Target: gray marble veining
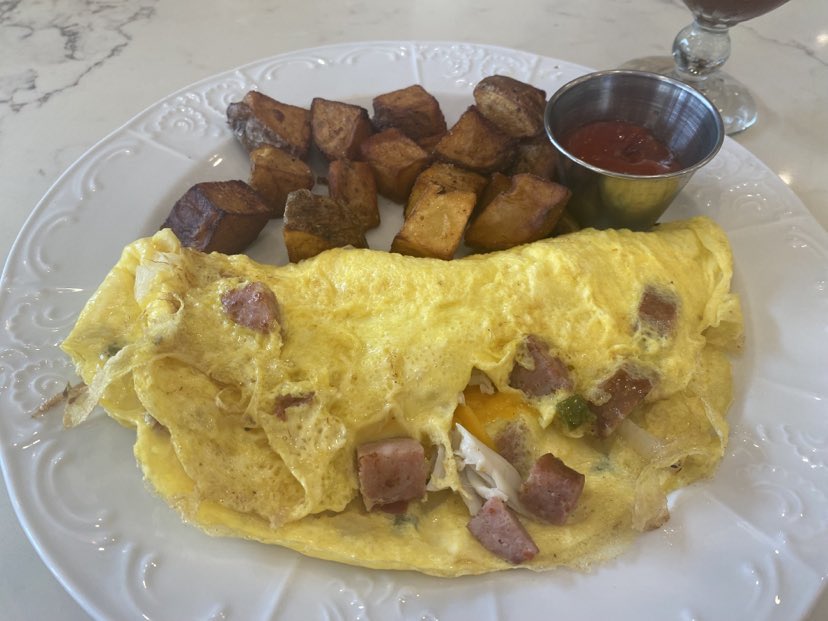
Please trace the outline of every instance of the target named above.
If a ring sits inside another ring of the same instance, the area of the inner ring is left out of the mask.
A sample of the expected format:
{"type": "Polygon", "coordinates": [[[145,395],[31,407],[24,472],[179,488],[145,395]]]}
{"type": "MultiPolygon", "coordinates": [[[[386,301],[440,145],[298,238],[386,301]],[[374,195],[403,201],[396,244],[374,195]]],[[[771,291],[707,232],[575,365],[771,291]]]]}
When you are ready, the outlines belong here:
{"type": "Polygon", "coordinates": [[[128,28],[150,19],[155,12],[156,0],[145,0],[138,3],[127,0],[113,0],[105,2],[70,0],[59,2],[25,2],[21,0],[8,0],[0,4],[0,46],[5,52],[0,60],[0,104],[9,112],[17,112],[27,107],[40,107],[56,95],[81,84],[85,77],[106,62],[119,55],[133,40],[128,28]]]}

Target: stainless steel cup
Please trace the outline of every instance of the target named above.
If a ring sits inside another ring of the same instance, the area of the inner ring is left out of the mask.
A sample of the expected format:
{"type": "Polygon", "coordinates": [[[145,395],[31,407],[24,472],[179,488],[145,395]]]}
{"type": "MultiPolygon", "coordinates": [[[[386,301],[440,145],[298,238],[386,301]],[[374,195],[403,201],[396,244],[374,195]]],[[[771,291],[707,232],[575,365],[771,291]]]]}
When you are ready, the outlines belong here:
{"type": "Polygon", "coordinates": [[[576,79],[561,87],[549,100],[545,113],[545,129],[559,156],[558,170],[561,182],[573,192],[567,208],[582,227],[648,229],[656,222],[694,173],[712,159],[721,147],[725,134],[722,120],[715,106],[699,92],[686,84],[658,74],[636,71],[611,70],[592,73],[576,79]],[[647,128],[669,148],[683,166],[681,170],[661,175],[645,176],[618,173],[596,167],[575,157],[562,147],[561,140],[571,131],[594,121],[626,121],[647,128]]]}

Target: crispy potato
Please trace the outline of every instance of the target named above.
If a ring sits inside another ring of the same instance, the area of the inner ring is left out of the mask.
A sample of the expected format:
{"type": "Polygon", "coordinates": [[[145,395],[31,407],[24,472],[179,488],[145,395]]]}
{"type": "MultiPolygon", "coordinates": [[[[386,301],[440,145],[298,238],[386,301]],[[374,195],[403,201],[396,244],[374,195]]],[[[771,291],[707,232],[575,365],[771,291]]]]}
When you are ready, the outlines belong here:
{"type": "Polygon", "coordinates": [[[512,176],[510,189],[498,194],[485,206],[466,231],[465,240],[468,245],[481,250],[499,250],[538,240],[550,235],[559,219],[571,194],[569,190],[562,185],[525,173],[512,176]]]}
{"type": "Polygon", "coordinates": [[[283,234],[290,262],[296,262],[314,256],[325,250],[337,247],[351,246],[366,248],[367,243],[361,227],[348,207],[331,198],[313,194],[308,190],[298,190],[288,195],[285,209],[283,234]]]}
{"type": "Polygon", "coordinates": [[[240,253],[255,240],[270,218],[271,210],[251,187],[241,180],[215,182],[205,182],[194,185],[176,202],[161,228],[171,228],[183,245],[203,252],[240,253]]]}
{"type": "Polygon", "coordinates": [[[311,126],[313,142],[324,156],[330,161],[338,159],[354,159],[358,157],[360,144],[374,131],[366,109],[360,106],[325,99],[317,97],[312,100],[311,111],[311,126]]]}
{"type": "Polygon", "coordinates": [[[450,260],[461,242],[467,223],[476,203],[477,195],[472,191],[448,190],[436,183],[428,182],[423,188],[417,201],[413,206],[401,229],[392,242],[391,251],[413,256],[450,260]]]}
{"type": "Polygon", "coordinates": [[[470,106],[461,116],[457,122],[440,141],[435,147],[434,152],[436,159],[484,174],[504,170],[511,162],[514,156],[514,141],[481,115],[475,106],[470,106]]]}
{"type": "Polygon", "coordinates": [[[546,103],[546,93],[542,90],[513,78],[501,74],[483,78],[474,88],[473,95],[479,112],[506,134],[515,138],[532,137],[541,134],[544,128],[543,119],[546,103]]]}
{"type": "Polygon", "coordinates": [[[509,174],[529,173],[548,180],[555,180],[557,176],[558,153],[546,135],[542,135],[522,140],[516,145],[516,158],[509,170],[509,174]]]}
{"type": "Polygon", "coordinates": [[[501,173],[497,172],[492,174],[487,185],[482,193],[478,202],[478,212],[484,209],[498,195],[506,191],[511,187],[512,183],[511,177],[501,173]]]}
{"type": "Polygon", "coordinates": [[[383,94],[373,98],[374,117],[373,122],[375,127],[381,131],[391,128],[397,128],[423,148],[429,151],[447,131],[446,122],[438,101],[420,85],[413,85],[406,88],[383,94]]]}
{"type": "Polygon", "coordinates": [[[454,190],[473,191],[478,198],[488,182],[487,178],[479,174],[461,168],[448,163],[438,162],[428,167],[419,174],[411,190],[405,209],[405,218],[409,215],[413,206],[419,199],[426,187],[432,183],[437,184],[445,190],[454,190]]]}
{"type": "Polygon", "coordinates": [[[424,169],[428,162],[428,154],[412,140],[395,127],[373,135],[364,141],[361,146],[361,153],[364,160],[369,163],[374,173],[378,192],[399,203],[404,203],[418,174],[424,169]]]}
{"type": "Polygon", "coordinates": [[[257,91],[249,91],[241,101],[232,103],[227,108],[228,123],[234,134],[249,152],[263,145],[270,145],[284,150],[290,154],[304,160],[309,152],[311,141],[310,110],[277,101],[257,91]]]}
{"type": "Polygon", "coordinates": [[[249,184],[265,201],[271,209],[271,217],[283,217],[286,199],[290,192],[300,189],[311,189],[314,184],[314,175],[306,163],[282,150],[271,146],[265,145],[250,152],[251,171],[249,184]]]}
{"type": "Polygon", "coordinates": [[[330,196],[344,205],[348,206],[364,230],[374,228],[380,224],[380,216],[378,208],[377,191],[373,173],[369,163],[343,159],[332,161],[329,166],[328,179],[330,196]]]}

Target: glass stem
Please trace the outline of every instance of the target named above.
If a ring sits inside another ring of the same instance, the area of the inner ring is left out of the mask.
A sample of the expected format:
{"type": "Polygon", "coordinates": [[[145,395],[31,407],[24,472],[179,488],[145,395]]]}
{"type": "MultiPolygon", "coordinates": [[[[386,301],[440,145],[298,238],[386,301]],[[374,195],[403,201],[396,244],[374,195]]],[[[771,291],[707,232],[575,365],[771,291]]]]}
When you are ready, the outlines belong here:
{"type": "Polygon", "coordinates": [[[724,26],[705,24],[697,20],[680,31],[673,42],[673,57],[676,63],[677,69],[682,79],[690,82],[703,80],[722,66],[730,56],[730,40],[728,28],[724,26]]]}

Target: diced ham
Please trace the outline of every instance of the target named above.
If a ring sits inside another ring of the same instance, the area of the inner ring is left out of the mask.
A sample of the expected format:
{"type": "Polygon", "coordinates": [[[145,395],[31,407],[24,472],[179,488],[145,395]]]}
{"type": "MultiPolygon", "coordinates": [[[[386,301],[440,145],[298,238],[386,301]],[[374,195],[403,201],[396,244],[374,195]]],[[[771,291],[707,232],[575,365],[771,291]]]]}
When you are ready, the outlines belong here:
{"type": "Polygon", "coordinates": [[[653,388],[653,384],[648,378],[632,374],[622,366],[610,377],[599,386],[600,390],[608,394],[609,398],[606,402],[600,405],[591,404],[590,408],[596,416],[596,431],[598,436],[605,437],[610,435],[632,411],[636,407],[642,402],[653,388]]]}
{"type": "Polygon", "coordinates": [[[422,444],[411,438],[394,438],[360,445],[357,449],[358,474],[360,489],[366,509],[370,511],[375,507],[381,507],[389,504],[423,499],[426,492],[427,464],[422,444]]]}
{"type": "Polygon", "coordinates": [[[519,360],[515,361],[509,380],[510,386],[522,391],[528,395],[536,397],[548,395],[562,389],[567,390],[572,390],[572,381],[566,366],[561,359],[549,353],[548,345],[539,337],[535,335],[528,335],[525,340],[524,345],[526,353],[531,359],[530,366],[524,366],[519,360]]]}
{"type": "Polygon", "coordinates": [[[670,336],[676,328],[678,313],[678,305],[675,296],[648,285],[642,293],[638,309],[638,318],[640,325],[648,327],[661,336],[670,336]]]}
{"type": "Polygon", "coordinates": [[[561,526],[575,507],[583,490],[585,481],[584,475],[574,470],[552,454],[548,453],[540,457],[534,464],[519,491],[519,500],[532,515],[543,521],[561,526]]]}
{"type": "Polygon", "coordinates": [[[269,333],[280,322],[280,314],[277,300],[271,289],[261,282],[253,282],[240,287],[226,291],[221,296],[222,307],[233,322],[262,333],[269,333]]]}
{"type": "Polygon", "coordinates": [[[516,468],[519,472],[526,472],[530,465],[531,460],[527,437],[528,430],[525,424],[521,421],[510,421],[501,428],[494,438],[494,442],[497,452],[516,468]]]}
{"type": "Polygon", "coordinates": [[[377,508],[382,511],[389,514],[394,515],[400,515],[405,514],[408,508],[408,501],[399,501],[395,502],[377,506],[377,508]]]}
{"type": "Polygon", "coordinates": [[[508,507],[503,500],[497,497],[492,497],[486,502],[472,519],[468,522],[467,527],[470,532],[486,549],[509,563],[518,564],[529,561],[536,556],[539,551],[536,545],[517,517],[508,507]]]}
{"type": "Polygon", "coordinates": [[[293,395],[285,395],[277,397],[274,407],[274,415],[281,420],[286,420],[287,409],[292,407],[309,403],[313,400],[314,396],[312,392],[311,394],[293,395]]]}

